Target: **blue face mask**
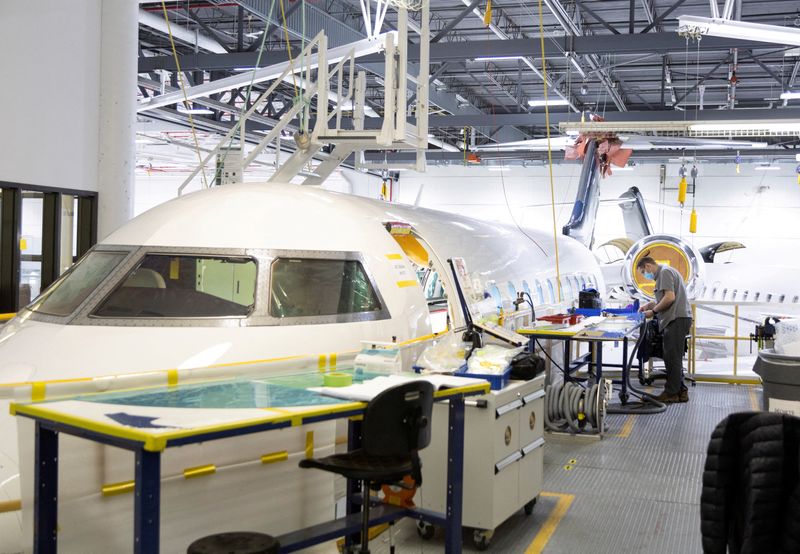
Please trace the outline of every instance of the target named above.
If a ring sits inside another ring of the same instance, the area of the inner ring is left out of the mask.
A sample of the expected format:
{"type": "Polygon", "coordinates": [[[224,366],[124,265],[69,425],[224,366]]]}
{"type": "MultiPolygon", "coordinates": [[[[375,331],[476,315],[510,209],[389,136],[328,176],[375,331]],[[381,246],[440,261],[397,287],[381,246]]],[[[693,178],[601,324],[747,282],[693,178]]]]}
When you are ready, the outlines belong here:
{"type": "Polygon", "coordinates": [[[649,280],[653,280],[655,279],[655,275],[653,273],[649,272],[644,272],[644,277],[649,280]]]}

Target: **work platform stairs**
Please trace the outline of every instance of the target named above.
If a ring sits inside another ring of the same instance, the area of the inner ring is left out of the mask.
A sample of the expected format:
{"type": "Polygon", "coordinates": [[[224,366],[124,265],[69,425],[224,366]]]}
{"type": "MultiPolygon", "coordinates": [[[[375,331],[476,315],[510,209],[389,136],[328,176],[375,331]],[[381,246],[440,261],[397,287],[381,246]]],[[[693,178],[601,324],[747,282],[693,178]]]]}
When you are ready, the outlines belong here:
{"type": "MultiPolygon", "coordinates": [[[[398,8],[398,30],[374,37],[365,47],[353,47],[329,61],[326,35],[321,31],[287,65],[284,71],[256,100],[234,126],[181,185],[179,193],[216,157],[222,183],[241,182],[244,170],[267,148],[274,149],[276,172],[269,178],[269,182],[290,182],[298,176],[304,176],[303,185],[319,185],[343,162],[355,153],[355,169],[385,171],[393,169],[409,169],[424,171],[426,162],[425,153],[428,143],[428,41],[421,41],[421,56],[416,91],[415,125],[407,121],[408,71],[407,49],[408,15],[405,9],[398,8]],[[247,119],[265,104],[281,83],[292,83],[299,92],[292,106],[257,144],[245,154],[244,139],[247,119]],[[356,57],[377,52],[384,52],[384,112],[380,129],[365,128],[365,111],[375,112],[365,104],[367,81],[366,72],[356,70],[356,57]],[[412,150],[417,152],[415,164],[365,163],[364,151],[412,150]],[[295,150],[282,164],[280,159],[284,132],[287,128],[297,128],[298,117],[301,123],[293,135],[295,150]],[[352,128],[343,127],[345,112],[352,112],[352,128]]],[[[429,36],[427,1],[422,9],[422,36],[429,36]]]]}

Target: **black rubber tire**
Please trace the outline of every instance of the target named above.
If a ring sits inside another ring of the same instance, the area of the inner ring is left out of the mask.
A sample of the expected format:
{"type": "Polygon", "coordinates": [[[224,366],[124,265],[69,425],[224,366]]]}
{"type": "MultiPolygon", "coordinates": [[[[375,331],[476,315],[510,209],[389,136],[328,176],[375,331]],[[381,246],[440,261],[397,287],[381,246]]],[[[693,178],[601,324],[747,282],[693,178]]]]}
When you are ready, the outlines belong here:
{"type": "Polygon", "coordinates": [[[435,529],[434,525],[424,521],[419,520],[421,521],[417,521],[416,527],[418,535],[425,540],[429,540],[433,538],[435,533],[435,529]]]}
{"type": "Polygon", "coordinates": [[[533,512],[535,505],[537,501],[537,498],[535,498],[530,501],[524,505],[523,509],[526,516],[530,516],[533,512]]]}
{"type": "Polygon", "coordinates": [[[477,531],[473,532],[473,543],[476,549],[480,551],[484,551],[488,549],[491,543],[491,539],[484,534],[477,531]]]}

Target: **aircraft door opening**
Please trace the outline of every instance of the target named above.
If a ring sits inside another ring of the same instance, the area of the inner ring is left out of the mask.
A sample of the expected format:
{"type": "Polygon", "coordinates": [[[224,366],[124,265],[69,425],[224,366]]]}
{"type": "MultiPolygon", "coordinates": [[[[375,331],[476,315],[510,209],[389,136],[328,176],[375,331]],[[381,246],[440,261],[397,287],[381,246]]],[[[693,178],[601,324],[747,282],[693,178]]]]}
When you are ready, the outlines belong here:
{"type": "Polygon", "coordinates": [[[407,223],[388,222],[385,227],[400,246],[412,264],[425,296],[430,317],[431,331],[438,334],[447,331],[451,326],[453,312],[449,303],[447,291],[452,283],[447,272],[447,266],[443,265],[425,240],[420,237],[407,223]]]}

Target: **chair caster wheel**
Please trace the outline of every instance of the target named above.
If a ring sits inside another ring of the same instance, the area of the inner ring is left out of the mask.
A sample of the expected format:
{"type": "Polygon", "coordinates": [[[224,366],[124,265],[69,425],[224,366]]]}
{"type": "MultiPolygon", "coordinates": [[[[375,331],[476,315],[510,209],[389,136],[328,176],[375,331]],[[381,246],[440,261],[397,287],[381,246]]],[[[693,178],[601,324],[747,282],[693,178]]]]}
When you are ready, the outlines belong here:
{"type": "Polygon", "coordinates": [[[530,501],[524,505],[523,509],[526,516],[530,516],[533,513],[534,507],[537,501],[537,498],[535,498],[530,501]]]}
{"type": "Polygon", "coordinates": [[[489,530],[479,530],[477,529],[473,531],[473,543],[477,550],[484,551],[488,549],[490,545],[492,536],[493,536],[493,531],[489,530]]]}
{"type": "Polygon", "coordinates": [[[432,539],[435,533],[435,527],[431,524],[425,521],[419,520],[416,525],[416,529],[418,534],[422,539],[427,540],[432,539]]]}

